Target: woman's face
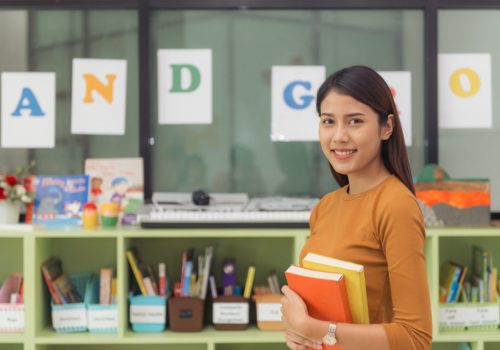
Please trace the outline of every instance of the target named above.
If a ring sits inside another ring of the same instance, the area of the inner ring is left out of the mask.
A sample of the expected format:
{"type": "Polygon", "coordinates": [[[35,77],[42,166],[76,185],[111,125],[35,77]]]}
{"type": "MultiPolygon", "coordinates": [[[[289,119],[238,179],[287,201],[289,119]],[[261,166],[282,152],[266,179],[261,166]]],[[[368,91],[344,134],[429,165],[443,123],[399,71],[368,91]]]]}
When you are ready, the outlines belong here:
{"type": "Polygon", "coordinates": [[[363,174],[371,170],[376,171],[382,166],[381,150],[381,141],[389,138],[392,131],[392,115],[388,120],[387,126],[380,126],[377,113],[370,107],[349,96],[340,94],[332,90],[322,102],[320,107],[321,111],[320,119],[319,136],[322,151],[336,172],[346,175],[363,174]]]}

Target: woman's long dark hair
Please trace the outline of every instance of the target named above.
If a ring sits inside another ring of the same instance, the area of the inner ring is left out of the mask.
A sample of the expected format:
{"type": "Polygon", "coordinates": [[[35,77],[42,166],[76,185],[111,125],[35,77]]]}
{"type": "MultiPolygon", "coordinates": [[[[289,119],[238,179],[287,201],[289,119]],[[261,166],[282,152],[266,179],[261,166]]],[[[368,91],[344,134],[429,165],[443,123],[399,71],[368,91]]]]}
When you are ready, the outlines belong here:
{"type": "MultiPolygon", "coordinates": [[[[390,89],[383,78],[375,71],[369,67],[357,65],[340,70],[328,77],[318,90],[316,102],[316,108],[319,115],[321,115],[320,106],[327,95],[332,91],[349,96],[362,103],[369,106],[378,114],[380,125],[385,125],[390,114],[394,116],[394,126],[392,134],[388,140],[382,141],[381,153],[384,164],[388,171],[396,176],[415,195],[415,191],[401,124],[398,112],[390,89]]],[[[335,171],[333,167],[329,164],[330,169],[335,179],[340,186],[344,186],[348,184],[348,177],[335,171]]]]}

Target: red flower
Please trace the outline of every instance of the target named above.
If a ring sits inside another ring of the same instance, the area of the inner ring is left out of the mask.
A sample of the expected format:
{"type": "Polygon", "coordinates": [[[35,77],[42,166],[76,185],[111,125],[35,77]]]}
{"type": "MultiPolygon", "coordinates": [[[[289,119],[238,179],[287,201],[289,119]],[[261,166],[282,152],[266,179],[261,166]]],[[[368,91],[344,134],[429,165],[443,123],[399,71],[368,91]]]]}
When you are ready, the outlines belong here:
{"type": "Polygon", "coordinates": [[[17,184],[18,183],[18,179],[15,176],[9,175],[10,176],[6,176],[5,179],[6,182],[9,186],[13,186],[17,184]]]}
{"type": "Polygon", "coordinates": [[[7,198],[3,187],[0,187],[0,200],[6,200],[7,198]]]}

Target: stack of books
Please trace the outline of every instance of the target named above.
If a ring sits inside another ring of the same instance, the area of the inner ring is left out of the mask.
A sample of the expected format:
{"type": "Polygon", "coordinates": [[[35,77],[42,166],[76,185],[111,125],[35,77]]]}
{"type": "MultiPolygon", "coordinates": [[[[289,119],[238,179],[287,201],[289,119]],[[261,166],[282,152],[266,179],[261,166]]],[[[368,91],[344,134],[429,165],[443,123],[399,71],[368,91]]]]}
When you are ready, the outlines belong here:
{"type": "Polygon", "coordinates": [[[307,306],[309,314],[314,318],[327,321],[363,324],[369,324],[369,319],[364,270],[362,265],[357,264],[312,253],[308,253],[303,260],[303,267],[293,265],[288,268],[285,274],[289,287],[303,299],[307,306]]]}

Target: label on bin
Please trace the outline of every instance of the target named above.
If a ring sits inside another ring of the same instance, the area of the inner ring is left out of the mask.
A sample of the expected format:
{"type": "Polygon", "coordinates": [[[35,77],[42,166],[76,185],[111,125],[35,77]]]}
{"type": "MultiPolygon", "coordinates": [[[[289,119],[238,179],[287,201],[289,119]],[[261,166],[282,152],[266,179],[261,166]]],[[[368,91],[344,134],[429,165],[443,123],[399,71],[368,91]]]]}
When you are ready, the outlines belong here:
{"type": "Polygon", "coordinates": [[[52,322],[54,328],[74,328],[87,327],[87,315],[85,307],[79,307],[81,308],[59,309],[52,309],[52,322]]]}
{"type": "Polygon", "coordinates": [[[166,307],[163,305],[130,305],[130,322],[140,324],[164,324],[166,321],[166,307]]]}
{"type": "Polygon", "coordinates": [[[98,329],[105,328],[103,329],[118,328],[118,312],[116,308],[111,309],[94,309],[88,310],[88,329],[98,329]]]}
{"type": "Polygon", "coordinates": [[[282,317],[281,308],[281,303],[257,303],[257,320],[265,322],[280,322],[282,317]]]}
{"type": "Polygon", "coordinates": [[[15,305],[8,305],[0,308],[0,331],[13,332],[23,331],[25,326],[24,307],[18,307],[15,305]]]}
{"type": "Polygon", "coordinates": [[[215,302],[213,305],[213,324],[245,324],[249,323],[249,303],[227,303],[215,302]]]}

